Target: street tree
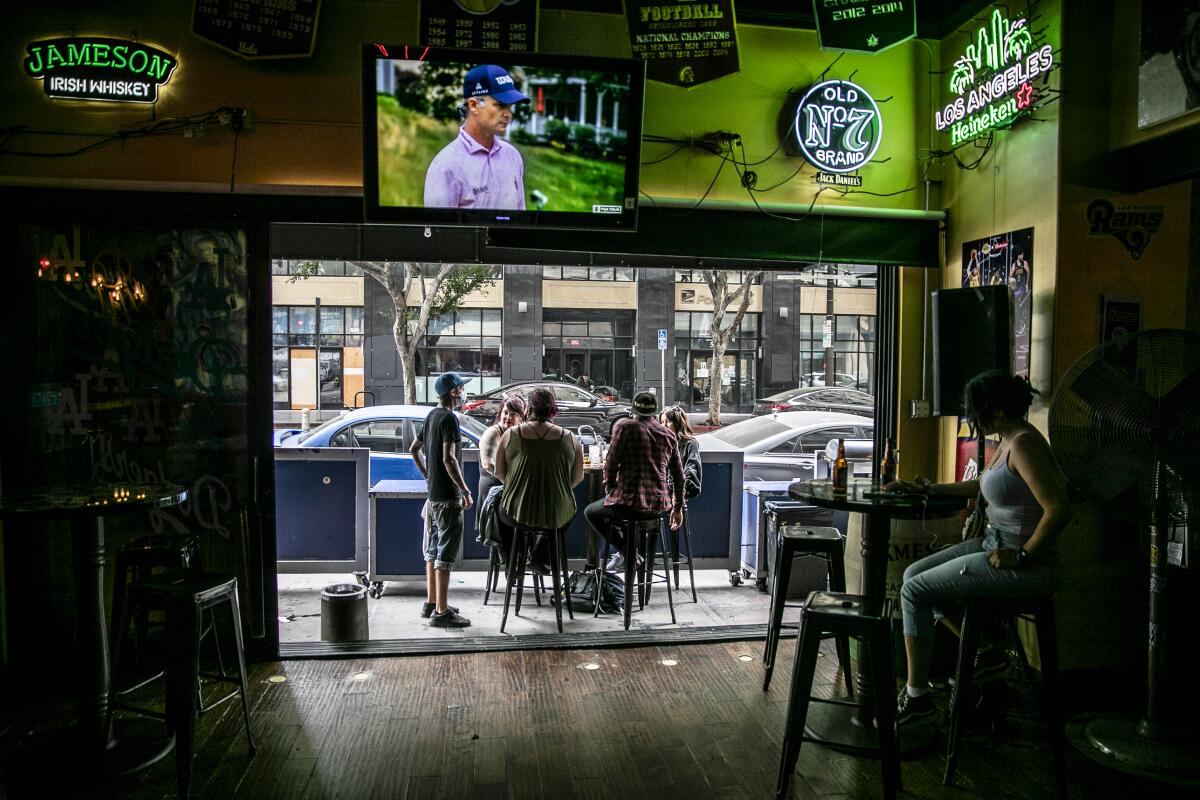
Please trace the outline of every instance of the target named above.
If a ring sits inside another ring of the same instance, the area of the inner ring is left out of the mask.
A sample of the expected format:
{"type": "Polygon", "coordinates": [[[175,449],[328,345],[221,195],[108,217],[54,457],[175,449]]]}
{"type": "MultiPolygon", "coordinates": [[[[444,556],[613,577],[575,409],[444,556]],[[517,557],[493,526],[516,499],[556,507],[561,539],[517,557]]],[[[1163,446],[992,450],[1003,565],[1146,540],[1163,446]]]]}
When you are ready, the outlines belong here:
{"type": "MultiPolygon", "coordinates": [[[[493,268],[487,265],[433,264],[413,262],[348,261],[365,275],[378,282],[387,292],[394,307],[389,313],[395,345],[401,362],[404,382],[404,403],[416,403],[416,353],[431,321],[460,309],[465,298],[474,292],[495,283],[493,268]]],[[[304,262],[296,272],[297,279],[316,275],[317,262],[304,262]]]]}
{"type": "Polygon", "coordinates": [[[723,270],[702,270],[702,276],[712,297],[713,309],[709,329],[709,336],[712,348],[709,370],[709,385],[708,414],[705,424],[711,426],[721,426],[720,419],[723,357],[728,346],[737,334],[750,302],[753,285],[761,279],[762,271],[747,271],[740,273],[741,281],[734,281],[735,289],[730,286],[731,273],[723,270]]]}

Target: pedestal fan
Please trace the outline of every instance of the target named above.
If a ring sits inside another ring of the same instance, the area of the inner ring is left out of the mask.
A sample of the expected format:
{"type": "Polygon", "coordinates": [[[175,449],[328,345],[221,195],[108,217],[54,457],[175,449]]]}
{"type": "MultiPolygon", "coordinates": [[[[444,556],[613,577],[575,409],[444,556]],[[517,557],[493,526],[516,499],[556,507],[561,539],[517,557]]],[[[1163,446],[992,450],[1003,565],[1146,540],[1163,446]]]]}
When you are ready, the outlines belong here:
{"type": "Polygon", "coordinates": [[[1165,604],[1170,562],[1176,564],[1186,543],[1171,543],[1171,532],[1198,523],[1200,506],[1200,336],[1184,330],[1157,329],[1120,337],[1091,350],[1069,369],[1051,400],[1048,435],[1055,458],[1072,483],[1114,515],[1150,527],[1150,574],[1147,701],[1142,719],[1099,716],[1087,724],[1086,735],[1093,747],[1131,767],[1192,778],[1200,774],[1200,740],[1194,719],[1187,722],[1190,731],[1168,720],[1167,667],[1169,631],[1165,604]]]}

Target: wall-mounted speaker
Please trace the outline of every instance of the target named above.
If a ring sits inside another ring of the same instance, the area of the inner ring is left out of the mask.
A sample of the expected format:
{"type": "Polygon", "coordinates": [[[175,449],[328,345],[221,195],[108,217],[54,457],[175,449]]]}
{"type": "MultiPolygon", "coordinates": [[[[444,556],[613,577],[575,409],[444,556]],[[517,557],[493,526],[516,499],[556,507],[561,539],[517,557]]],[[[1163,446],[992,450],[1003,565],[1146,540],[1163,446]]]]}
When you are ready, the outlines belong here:
{"type": "Polygon", "coordinates": [[[974,376],[991,368],[1011,371],[1013,346],[1011,291],[1007,285],[989,286],[933,291],[933,414],[941,416],[960,416],[964,413],[963,396],[965,385],[974,376]]]}

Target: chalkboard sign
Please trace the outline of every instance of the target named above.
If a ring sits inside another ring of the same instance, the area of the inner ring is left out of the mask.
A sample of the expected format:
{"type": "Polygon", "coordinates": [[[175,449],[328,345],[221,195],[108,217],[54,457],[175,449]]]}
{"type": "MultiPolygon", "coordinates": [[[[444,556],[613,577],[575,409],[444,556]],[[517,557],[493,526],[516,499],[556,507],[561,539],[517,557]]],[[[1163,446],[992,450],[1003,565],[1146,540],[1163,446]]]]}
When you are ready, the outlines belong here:
{"type": "Polygon", "coordinates": [[[820,49],[877,53],[916,36],[915,0],[813,0],[820,49]]]}
{"type": "Polygon", "coordinates": [[[310,56],[313,51],[321,0],[195,0],[192,33],[246,59],[266,59],[310,56]]]}
{"type": "Polygon", "coordinates": [[[537,20],[539,0],[420,0],[420,43],[428,46],[492,50],[536,51],[537,20]]]}
{"type": "Polygon", "coordinates": [[[647,61],[647,78],[680,86],[694,86],[739,71],[739,65],[733,0],[720,0],[716,2],[698,2],[682,0],[673,5],[665,5],[654,0],[626,0],[625,5],[633,57],[647,61]]]}

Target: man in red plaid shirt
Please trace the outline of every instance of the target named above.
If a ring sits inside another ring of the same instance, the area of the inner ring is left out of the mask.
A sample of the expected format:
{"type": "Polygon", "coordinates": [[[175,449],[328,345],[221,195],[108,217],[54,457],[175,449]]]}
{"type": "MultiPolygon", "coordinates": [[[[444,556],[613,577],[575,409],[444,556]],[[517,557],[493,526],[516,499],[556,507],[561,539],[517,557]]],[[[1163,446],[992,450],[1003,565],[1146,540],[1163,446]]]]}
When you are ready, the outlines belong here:
{"type": "Polygon", "coordinates": [[[618,423],[614,428],[604,470],[605,497],[590,504],[585,510],[585,518],[617,551],[606,566],[611,572],[624,569],[623,540],[619,532],[610,530],[610,522],[617,517],[640,520],[656,519],[669,511],[671,528],[676,529],[682,524],[684,497],[684,477],[676,435],[657,420],[658,404],[655,395],[641,391],[634,397],[631,409],[634,418],[618,423]]]}

